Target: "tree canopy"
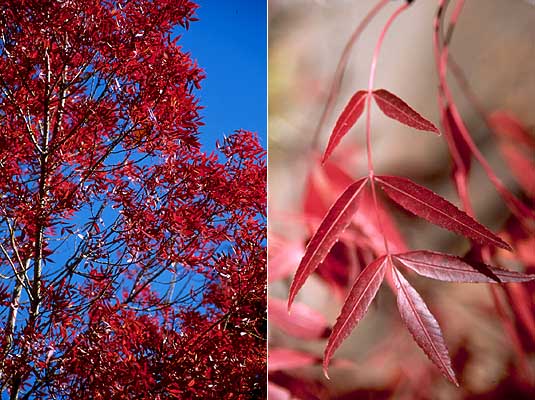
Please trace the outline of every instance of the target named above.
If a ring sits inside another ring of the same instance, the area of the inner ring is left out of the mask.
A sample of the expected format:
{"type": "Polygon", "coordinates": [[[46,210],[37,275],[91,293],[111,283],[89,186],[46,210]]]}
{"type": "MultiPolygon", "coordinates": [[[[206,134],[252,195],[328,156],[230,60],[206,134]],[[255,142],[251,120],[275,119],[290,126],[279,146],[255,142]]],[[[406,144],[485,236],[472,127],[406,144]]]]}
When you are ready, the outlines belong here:
{"type": "Polygon", "coordinates": [[[56,398],[130,399],[137,398],[256,398],[265,392],[265,228],[266,169],[265,152],[254,133],[238,130],[218,142],[216,152],[205,153],[199,143],[200,105],[195,94],[205,74],[181,48],[174,30],[179,25],[184,32],[195,19],[196,4],[189,1],[6,0],[0,6],[0,339],[0,388],[13,399],[56,398]]]}

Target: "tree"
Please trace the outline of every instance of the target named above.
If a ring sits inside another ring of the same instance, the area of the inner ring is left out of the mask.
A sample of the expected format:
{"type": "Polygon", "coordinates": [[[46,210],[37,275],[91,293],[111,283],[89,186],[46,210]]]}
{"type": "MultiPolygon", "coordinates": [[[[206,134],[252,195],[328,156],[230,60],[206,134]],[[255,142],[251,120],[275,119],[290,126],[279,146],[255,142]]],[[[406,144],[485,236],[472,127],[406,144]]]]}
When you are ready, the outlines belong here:
{"type": "Polygon", "coordinates": [[[204,73],[180,47],[171,30],[179,25],[186,29],[195,18],[196,3],[188,1],[9,0],[0,4],[0,224],[0,342],[0,389],[12,399],[51,398],[125,399],[130,398],[255,398],[264,394],[265,344],[265,153],[255,134],[238,130],[217,144],[218,153],[204,153],[200,148],[198,129],[202,124],[194,89],[199,89],[204,73]]]}

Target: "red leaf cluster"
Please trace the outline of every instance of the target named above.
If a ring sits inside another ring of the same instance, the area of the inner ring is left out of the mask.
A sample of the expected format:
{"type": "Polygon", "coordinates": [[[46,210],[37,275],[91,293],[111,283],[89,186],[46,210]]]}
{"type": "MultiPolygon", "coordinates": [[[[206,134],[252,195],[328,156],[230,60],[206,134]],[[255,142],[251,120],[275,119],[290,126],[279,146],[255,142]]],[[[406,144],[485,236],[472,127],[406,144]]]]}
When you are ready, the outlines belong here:
{"type": "Polygon", "coordinates": [[[189,1],[23,1],[4,1],[0,6],[0,194],[0,392],[13,398],[83,398],[106,399],[141,398],[220,398],[241,399],[264,395],[266,388],[261,378],[266,368],[266,226],[266,155],[255,133],[238,130],[219,143],[213,153],[202,152],[199,145],[200,107],[192,89],[199,88],[205,74],[181,48],[171,29],[194,22],[197,5],[189,1]]]}
{"type": "MultiPolygon", "coordinates": [[[[459,361],[461,347],[456,347],[451,358],[438,319],[432,314],[441,309],[435,304],[428,308],[423,298],[403,275],[407,272],[446,282],[489,283],[495,308],[485,311],[501,321],[519,365],[511,369],[522,375],[517,387],[530,384],[532,373],[527,355],[532,349],[533,329],[532,288],[535,276],[532,272],[533,220],[530,178],[535,171],[528,155],[533,143],[530,133],[513,117],[504,113],[482,114],[487,124],[495,133],[502,153],[528,200],[516,196],[500,181],[473,141],[449,90],[446,74],[449,65],[447,47],[462,5],[460,0],[451,16],[448,35],[444,36],[443,22],[445,2],[440,2],[435,23],[435,40],[439,78],[439,99],[442,127],[453,160],[452,177],[461,201],[462,209],[430,190],[405,177],[376,174],[372,163],[371,134],[371,98],[384,115],[409,127],[441,134],[438,128],[397,96],[384,89],[375,90],[373,84],[379,51],[387,30],[395,19],[407,8],[407,4],[400,5],[387,21],[380,35],[373,57],[368,90],[356,90],[336,121],[320,164],[314,154],[308,154],[310,169],[305,185],[302,215],[293,218],[303,223],[312,232],[289,288],[288,307],[290,311],[293,303],[305,299],[299,292],[314,273],[327,285],[328,290],[342,299],[343,303],[324,350],[323,368],[324,375],[335,352],[364,317],[380,290],[382,282],[386,281],[396,298],[401,319],[414,340],[444,377],[456,386],[463,385],[465,360],[459,361]],[[398,233],[390,211],[382,204],[385,197],[416,216],[470,240],[470,251],[461,257],[430,250],[408,250],[403,238],[398,233]],[[468,188],[469,174],[473,159],[478,161],[512,213],[507,227],[497,235],[478,221],[473,212],[468,188]],[[328,161],[337,146],[366,111],[366,150],[368,161],[367,176],[354,180],[341,170],[348,168],[350,153],[359,152],[346,146],[334,163],[328,161]],[[527,273],[509,270],[502,267],[504,259],[514,268],[525,269],[527,273]]],[[[294,354],[292,349],[276,347],[277,368],[270,375],[271,385],[269,390],[281,398],[291,395],[300,398],[328,398],[330,392],[326,383],[309,380],[302,371],[319,363],[312,353],[294,354]],[[289,362],[283,363],[281,354],[286,354],[289,362]]],[[[297,336],[307,318],[296,312],[293,331],[290,312],[290,321],[277,316],[275,324],[279,330],[297,336]]],[[[410,366],[401,366],[399,376],[388,388],[385,398],[403,392],[401,382],[406,375],[417,383],[418,371],[412,372],[410,366]]],[[[326,109],[334,103],[347,57],[344,49],[326,109]]],[[[380,1],[364,21],[385,3],[380,1]]],[[[394,336],[385,332],[385,341],[392,341],[394,336]]],[[[324,112],[319,123],[320,128],[327,117],[324,112]]],[[[322,337],[310,335],[308,340],[318,340],[322,337]]],[[[351,37],[347,49],[353,45],[355,38],[351,37]]],[[[282,249],[274,248],[276,259],[282,249]]],[[[387,357],[378,350],[378,358],[387,357]]],[[[363,391],[362,396],[371,395],[370,391],[363,391]]],[[[392,345],[391,352],[398,350],[392,345]]]]}

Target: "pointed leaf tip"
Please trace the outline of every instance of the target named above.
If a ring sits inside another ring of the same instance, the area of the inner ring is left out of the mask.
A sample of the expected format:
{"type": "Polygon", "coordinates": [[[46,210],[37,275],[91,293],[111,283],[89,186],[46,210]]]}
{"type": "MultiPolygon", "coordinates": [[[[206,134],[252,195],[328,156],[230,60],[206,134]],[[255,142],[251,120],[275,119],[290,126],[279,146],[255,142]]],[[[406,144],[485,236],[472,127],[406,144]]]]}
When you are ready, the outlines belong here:
{"type": "Polygon", "coordinates": [[[305,249],[305,253],[297,269],[294,279],[290,288],[288,303],[288,309],[290,309],[297,293],[303,285],[306,280],[323,261],[333,246],[351,221],[352,217],[358,209],[359,195],[369,179],[365,177],[349,185],[339,198],[335,202],[329,210],[305,249]]]}
{"type": "Polygon", "coordinates": [[[417,344],[448,380],[458,387],[459,385],[451,365],[451,361],[440,327],[438,323],[419,294],[409,283],[398,270],[394,268],[392,275],[396,287],[398,308],[403,321],[417,344]]]}
{"type": "Polygon", "coordinates": [[[335,351],[349,335],[358,323],[365,315],[371,303],[375,297],[384,278],[386,266],[390,259],[385,256],[382,256],[371,263],[359,274],[344,304],[330,335],[324,354],[323,366],[324,374],[327,374],[328,365],[335,351]]]}
{"type": "Polygon", "coordinates": [[[416,129],[424,131],[429,131],[440,135],[439,129],[430,121],[425,118],[413,109],[404,101],[392,93],[384,89],[379,89],[374,91],[373,92],[373,96],[378,106],[385,115],[403,124],[416,129]]]}
{"type": "Polygon", "coordinates": [[[361,90],[356,92],[351,98],[340,115],[331,134],[327,147],[322,158],[322,164],[326,162],[326,161],[343,138],[355,124],[363,112],[368,91],[361,90]]]}
{"type": "Polygon", "coordinates": [[[425,219],[430,222],[456,233],[469,238],[481,244],[499,247],[512,251],[511,247],[499,237],[448,201],[426,188],[415,183],[408,179],[394,176],[376,176],[375,178],[387,195],[394,201],[407,210],[420,217],[425,219]]]}

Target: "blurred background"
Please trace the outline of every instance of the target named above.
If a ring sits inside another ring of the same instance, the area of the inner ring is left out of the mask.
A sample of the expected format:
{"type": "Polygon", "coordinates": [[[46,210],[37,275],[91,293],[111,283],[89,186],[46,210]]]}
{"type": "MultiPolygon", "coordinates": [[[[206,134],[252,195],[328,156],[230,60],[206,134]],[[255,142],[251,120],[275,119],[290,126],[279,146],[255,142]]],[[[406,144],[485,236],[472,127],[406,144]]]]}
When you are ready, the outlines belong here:
{"type": "MultiPolygon", "coordinates": [[[[462,387],[458,389],[444,380],[412,339],[400,320],[392,291],[383,287],[367,315],[334,356],[340,361],[330,368],[331,381],[324,379],[319,364],[326,341],[321,334],[310,340],[292,334],[287,322],[272,318],[276,311],[270,309],[269,326],[271,395],[275,398],[451,399],[534,398],[533,374],[535,359],[533,336],[524,337],[518,314],[508,302],[509,293],[493,294],[487,285],[441,283],[412,276],[408,278],[419,291],[440,323],[462,387]],[[504,307],[497,310],[496,297],[504,307]]],[[[367,87],[372,52],[384,23],[402,1],[392,1],[376,16],[354,46],[334,109],[321,132],[317,148],[311,149],[314,133],[324,106],[340,55],[355,27],[375,4],[376,0],[269,0],[269,165],[268,169],[269,233],[269,293],[272,303],[287,299],[288,289],[307,240],[313,232],[303,215],[305,184],[315,154],[322,153],[337,117],[353,93],[367,87]]],[[[506,110],[524,124],[529,135],[535,138],[535,6],[528,1],[472,0],[465,3],[451,43],[451,55],[463,71],[481,107],[487,112],[506,110]]],[[[386,37],[378,62],[375,86],[395,93],[423,115],[438,125],[440,121],[437,101],[438,81],[433,54],[432,32],[437,0],[416,0],[394,23],[386,37]]],[[[372,111],[372,138],[375,173],[405,176],[427,187],[460,206],[451,178],[451,162],[445,138],[407,128],[381,115],[375,107],[372,111]]],[[[529,195],[523,192],[499,150],[496,140],[479,114],[450,76],[449,82],[462,115],[478,147],[508,188],[531,205],[529,195]]],[[[409,249],[427,249],[463,256],[470,248],[467,240],[412,217],[390,204],[389,209],[409,249]]],[[[470,177],[470,195],[477,219],[495,232],[501,232],[509,218],[509,212],[477,162],[473,162],[470,177]]],[[[327,325],[334,324],[346,293],[336,294],[324,275],[315,274],[307,282],[296,299],[324,318],[327,325]]],[[[366,175],[364,118],[360,119],[333,154],[333,161],[343,160],[343,169],[354,178],[366,175]]],[[[522,262],[499,253],[506,268],[530,270],[529,254],[535,254],[533,236],[525,242],[522,262]]],[[[534,285],[523,285],[524,317],[531,321],[535,313],[534,285]]],[[[351,265],[351,249],[342,249],[347,263],[351,265]]],[[[528,149],[527,153],[533,162],[534,153],[528,149]]],[[[532,170],[525,173],[535,181],[532,170]]]]}

